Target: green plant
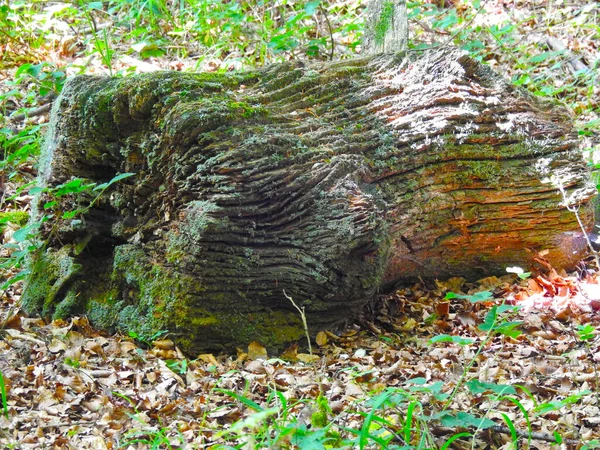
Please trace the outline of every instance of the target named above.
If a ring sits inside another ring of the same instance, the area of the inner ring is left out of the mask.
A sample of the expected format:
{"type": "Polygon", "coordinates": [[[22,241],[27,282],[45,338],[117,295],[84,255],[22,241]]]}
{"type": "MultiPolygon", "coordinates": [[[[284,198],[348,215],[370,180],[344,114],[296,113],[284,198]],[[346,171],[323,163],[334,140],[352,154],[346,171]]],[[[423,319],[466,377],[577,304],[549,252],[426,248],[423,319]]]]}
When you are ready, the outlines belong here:
{"type": "Polygon", "coordinates": [[[19,84],[32,83],[35,87],[35,94],[38,99],[49,94],[56,95],[62,91],[66,78],[65,72],[57,68],[56,64],[48,62],[42,62],[37,64],[27,63],[20,66],[17,70],[15,74],[13,85],[19,84]]]}
{"type": "MultiPolygon", "coordinates": [[[[404,387],[388,388],[355,401],[356,410],[348,409],[337,415],[333,413],[325,396],[320,394],[314,399],[304,399],[290,404],[282,393],[271,390],[263,406],[241,394],[227,389],[214,389],[218,393],[225,394],[253,412],[238,421],[230,429],[221,431],[217,435],[233,445],[222,448],[275,448],[288,443],[303,448],[355,448],[418,449],[449,449],[456,440],[471,437],[474,433],[456,432],[438,447],[430,430],[437,424],[454,428],[469,426],[482,429],[495,426],[496,422],[464,412],[453,413],[446,411],[439,413],[428,413],[432,406],[447,399],[448,395],[443,392],[443,383],[439,382],[428,385],[425,379],[406,380],[404,387]],[[347,415],[362,417],[361,428],[355,429],[345,425],[347,415]],[[298,421],[297,407],[311,411],[309,428],[306,423],[298,421]]],[[[490,384],[498,392],[507,392],[513,387],[500,387],[490,384]]]]}
{"type": "MultiPolygon", "coordinates": [[[[444,426],[455,427],[461,423],[469,425],[479,430],[495,426],[494,422],[488,419],[474,416],[466,412],[451,413],[449,409],[455,397],[464,385],[471,393],[477,395],[488,393],[492,404],[502,401],[511,401],[523,414],[528,426],[529,436],[531,436],[531,427],[527,410],[523,406],[521,402],[515,397],[516,391],[514,386],[491,383],[483,383],[476,379],[468,380],[470,372],[481,353],[495,337],[517,338],[522,332],[517,329],[523,322],[507,320],[518,311],[519,307],[502,304],[492,306],[485,316],[483,322],[478,326],[479,330],[485,333],[473,356],[466,364],[459,379],[451,392],[445,400],[442,410],[434,415],[444,426]]],[[[446,295],[444,299],[465,299],[472,303],[487,302],[492,299],[492,293],[487,290],[470,295],[460,295],[450,292],[446,295]]],[[[475,339],[449,335],[438,335],[429,340],[430,344],[445,342],[451,342],[464,347],[475,343],[475,339]]],[[[517,434],[516,429],[512,421],[505,413],[500,414],[510,430],[514,445],[517,446],[517,434]]]]}
{"type": "Polygon", "coordinates": [[[581,341],[588,342],[595,338],[596,336],[595,331],[596,333],[596,327],[595,327],[588,323],[589,324],[582,325],[578,325],[577,327],[577,331],[578,337],[581,341]]]}
{"type": "Polygon", "coordinates": [[[316,428],[324,428],[328,425],[329,421],[329,417],[332,412],[327,399],[322,393],[319,393],[315,403],[317,408],[311,415],[311,425],[316,428]]]}
{"type": "Polygon", "coordinates": [[[27,222],[29,218],[28,212],[16,210],[18,211],[9,211],[0,213],[0,232],[2,232],[7,224],[11,224],[23,227],[27,222]]]}
{"type": "Polygon", "coordinates": [[[593,439],[595,440],[590,441],[587,443],[583,444],[583,445],[581,448],[581,450],[590,450],[600,448],[600,440],[593,439]]]}
{"type": "MultiPolygon", "coordinates": [[[[240,406],[246,407],[251,413],[233,424],[229,429],[220,431],[216,435],[234,446],[224,446],[219,448],[255,448],[259,449],[278,448],[292,445],[296,448],[342,448],[351,442],[343,438],[338,430],[339,429],[330,418],[331,412],[328,401],[325,396],[320,395],[315,399],[288,400],[284,394],[274,389],[270,389],[263,405],[259,404],[248,398],[246,390],[241,394],[228,389],[214,388],[213,392],[228,395],[240,406]],[[299,411],[310,411],[309,416],[299,421],[300,416],[299,411]]],[[[230,406],[224,405],[225,409],[230,406]]]]}
{"type": "Polygon", "coordinates": [[[152,342],[156,340],[161,337],[165,336],[169,332],[166,330],[162,330],[156,332],[150,336],[140,336],[137,332],[133,331],[129,331],[128,335],[133,339],[144,344],[148,347],[152,347],[152,342]]]}
{"type": "MultiPolygon", "coordinates": [[[[101,184],[87,183],[82,179],[76,178],[53,188],[34,186],[29,189],[30,195],[46,195],[46,201],[41,206],[41,210],[48,214],[39,214],[27,224],[14,232],[12,236],[13,241],[2,245],[11,250],[11,254],[0,262],[0,269],[7,270],[11,269],[21,270],[9,277],[0,287],[4,291],[15,283],[26,279],[29,274],[29,269],[23,269],[25,261],[36,252],[44,248],[45,244],[52,234],[58,227],[60,221],[73,220],[76,216],[85,214],[103,195],[109,187],[118,182],[133,175],[131,172],[117,175],[107,182],[101,184]],[[84,206],[64,211],[59,200],[67,196],[76,204],[80,202],[81,197],[86,194],[90,194],[90,199],[84,206]],[[41,240],[40,229],[42,225],[50,220],[54,220],[52,230],[46,240],[41,240]]],[[[86,245],[85,239],[81,245],[86,245]]]]}
{"type": "Polygon", "coordinates": [[[185,375],[188,369],[188,361],[187,359],[183,359],[181,360],[166,360],[165,362],[168,368],[174,372],[179,374],[181,375],[185,375]]]}
{"type": "Polygon", "coordinates": [[[41,207],[45,210],[51,210],[59,205],[58,199],[65,196],[76,196],[83,197],[85,193],[90,193],[92,197],[90,201],[84,206],[66,211],[59,211],[58,217],[61,219],[69,220],[79,215],[82,215],[89,211],[103,195],[108,188],[117,182],[135,175],[134,173],[123,173],[115,176],[107,182],[99,184],[93,183],[86,183],[82,178],[74,178],[68,182],[62,184],[52,188],[44,187],[34,187],[29,190],[30,195],[36,195],[45,194],[48,199],[41,207]]]}
{"type": "MultiPolygon", "coordinates": [[[[589,324],[582,324],[578,325],[576,330],[579,340],[583,342],[589,357],[590,361],[595,361],[594,352],[591,345],[592,341],[597,338],[597,331],[596,327],[595,327],[588,323],[589,324]]],[[[594,362],[593,366],[595,386],[600,386],[600,375],[597,366],[594,362]]],[[[596,389],[595,393],[596,399],[597,404],[600,405],[600,395],[596,389]]]]}
{"type": "Polygon", "coordinates": [[[557,411],[566,406],[578,402],[584,395],[590,394],[590,390],[585,390],[568,396],[563,399],[556,401],[547,402],[537,405],[534,409],[535,414],[540,415],[546,414],[550,412],[557,411]]]}
{"type": "MultiPolygon", "coordinates": [[[[402,441],[406,444],[410,444],[413,426],[413,419],[418,420],[418,416],[412,416],[416,408],[423,409],[420,403],[412,399],[408,393],[402,389],[387,389],[368,400],[368,405],[372,408],[365,416],[361,429],[357,433],[359,449],[363,450],[372,441],[386,448],[392,440],[398,440],[402,441]],[[406,416],[399,415],[393,418],[390,415],[388,409],[390,407],[395,409],[403,403],[407,405],[406,410],[406,416]],[[401,432],[400,434],[393,431],[396,427],[397,421],[401,432]]],[[[421,427],[416,427],[417,435],[421,432],[421,427]]],[[[416,436],[417,440],[421,436],[416,436]]],[[[428,436],[425,433],[423,437],[428,436]]]]}
{"type": "Polygon", "coordinates": [[[4,64],[18,64],[35,58],[34,49],[43,45],[43,38],[33,24],[38,24],[40,20],[35,17],[39,12],[38,8],[30,2],[15,2],[16,4],[11,5],[6,2],[0,5],[0,47],[5,49],[2,55],[2,60],[4,64]],[[7,51],[6,46],[1,44],[10,43],[13,51],[7,51]]]}
{"type": "Polygon", "coordinates": [[[7,393],[4,378],[2,371],[0,371],[0,402],[2,406],[3,415],[8,419],[7,393]]]}
{"type": "Polygon", "coordinates": [[[18,272],[8,277],[0,286],[0,290],[5,291],[11,286],[16,283],[24,280],[31,272],[27,269],[23,269],[23,264],[27,257],[39,249],[41,244],[36,239],[39,232],[39,227],[47,220],[44,216],[41,220],[32,222],[14,232],[12,236],[12,242],[6,243],[2,246],[10,251],[9,256],[0,259],[0,270],[13,271],[18,269],[18,272]]]}
{"type": "Polygon", "coordinates": [[[113,76],[113,59],[115,51],[112,48],[108,32],[106,28],[99,30],[93,15],[95,11],[102,11],[103,6],[102,2],[93,2],[86,3],[82,0],[79,0],[79,7],[83,10],[85,18],[93,34],[93,50],[99,54],[102,62],[108,69],[110,76],[113,76]]]}
{"type": "Polygon", "coordinates": [[[73,368],[77,369],[81,367],[81,363],[78,359],[67,357],[64,359],[64,363],[69,366],[73,368]]]}
{"type": "Polygon", "coordinates": [[[119,443],[118,448],[127,448],[135,444],[142,444],[151,450],[170,449],[168,450],[181,448],[180,446],[171,442],[178,438],[180,444],[185,445],[185,439],[179,434],[176,436],[171,436],[168,429],[160,425],[156,426],[150,425],[140,418],[138,414],[129,415],[141,424],[141,428],[128,431],[123,435],[123,441],[119,443]]]}
{"type": "Polygon", "coordinates": [[[25,164],[36,160],[39,155],[40,147],[40,133],[42,129],[42,125],[27,127],[16,133],[9,129],[5,128],[0,129],[0,145],[3,154],[0,163],[0,169],[8,174],[8,179],[17,179],[21,170],[25,164]]]}
{"type": "Polygon", "coordinates": [[[218,435],[227,439],[239,440],[253,449],[259,443],[258,448],[265,448],[261,444],[273,444],[278,442],[284,438],[281,434],[282,428],[286,426],[290,413],[287,400],[278,393],[269,396],[267,404],[272,403],[273,401],[280,402],[278,408],[274,406],[265,408],[244,396],[230,390],[217,388],[212,391],[225,394],[254,412],[247,417],[236,422],[230,429],[221,431],[218,435]],[[276,426],[272,427],[272,420],[276,415],[284,418],[283,422],[278,423],[281,427],[276,426]]]}

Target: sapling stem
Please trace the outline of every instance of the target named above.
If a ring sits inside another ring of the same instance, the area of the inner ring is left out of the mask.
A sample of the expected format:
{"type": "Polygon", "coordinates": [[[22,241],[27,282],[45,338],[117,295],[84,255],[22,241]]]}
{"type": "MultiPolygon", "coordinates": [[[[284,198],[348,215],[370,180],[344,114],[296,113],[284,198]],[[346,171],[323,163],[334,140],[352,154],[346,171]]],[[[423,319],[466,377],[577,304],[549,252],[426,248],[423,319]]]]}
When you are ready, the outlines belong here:
{"type": "Polygon", "coordinates": [[[288,294],[283,290],[284,295],[292,304],[298,311],[300,314],[308,344],[309,354],[312,355],[312,349],[310,337],[308,329],[304,307],[300,308],[288,294]]]}

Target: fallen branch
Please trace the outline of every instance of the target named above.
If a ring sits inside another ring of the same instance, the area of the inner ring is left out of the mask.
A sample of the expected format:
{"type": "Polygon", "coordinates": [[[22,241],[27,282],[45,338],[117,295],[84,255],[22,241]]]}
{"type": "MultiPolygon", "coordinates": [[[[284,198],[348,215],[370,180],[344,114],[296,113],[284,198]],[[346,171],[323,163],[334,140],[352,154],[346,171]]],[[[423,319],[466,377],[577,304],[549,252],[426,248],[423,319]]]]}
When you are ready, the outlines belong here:
{"type": "MultiPolygon", "coordinates": [[[[552,443],[556,444],[558,443],[555,436],[549,433],[533,431],[532,432],[515,429],[517,437],[528,439],[552,443]]],[[[505,435],[512,435],[511,429],[505,426],[497,425],[480,431],[479,435],[487,433],[493,432],[505,435]]],[[[456,429],[447,427],[432,427],[431,432],[438,437],[456,433],[456,429]]],[[[565,439],[563,438],[561,442],[569,446],[573,446],[579,444],[581,440],[573,439],[565,439]]]]}
{"type": "MultiPolygon", "coordinates": [[[[532,431],[532,432],[520,430],[514,430],[518,436],[523,438],[527,438],[531,437],[532,440],[542,441],[556,444],[560,444],[557,441],[555,436],[549,433],[532,431]]],[[[499,425],[491,428],[495,432],[503,434],[511,435],[511,431],[508,427],[499,425]]],[[[580,440],[576,439],[562,439],[562,443],[574,446],[580,444],[580,440]]]]}
{"type": "Polygon", "coordinates": [[[51,102],[33,109],[29,110],[25,113],[20,113],[15,115],[11,117],[11,121],[15,122],[24,120],[24,119],[33,117],[40,116],[47,113],[51,110],[53,103],[51,102]]]}
{"type": "Polygon", "coordinates": [[[568,62],[574,70],[574,72],[580,72],[578,71],[586,72],[590,70],[588,66],[583,62],[581,58],[573,54],[566,46],[562,41],[554,37],[546,36],[545,41],[546,44],[551,50],[556,51],[563,52],[566,57],[568,58],[568,62]]]}

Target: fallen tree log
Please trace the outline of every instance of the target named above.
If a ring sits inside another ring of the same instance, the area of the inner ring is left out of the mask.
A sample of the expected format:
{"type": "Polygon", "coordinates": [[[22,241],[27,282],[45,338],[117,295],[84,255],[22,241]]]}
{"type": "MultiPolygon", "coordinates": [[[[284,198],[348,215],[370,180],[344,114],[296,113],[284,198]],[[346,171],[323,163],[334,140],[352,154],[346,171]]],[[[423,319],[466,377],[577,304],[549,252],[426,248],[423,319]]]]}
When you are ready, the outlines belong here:
{"type": "Polygon", "coordinates": [[[303,337],[299,314],[283,295],[283,290],[305,309],[311,333],[338,325],[362,308],[376,293],[418,278],[477,277],[504,272],[507,266],[528,266],[539,251],[556,267],[573,267],[585,251],[585,242],[574,214],[566,206],[577,206],[583,222],[591,223],[589,201],[593,194],[568,111],[514,87],[459,50],[447,49],[404,57],[383,55],[325,64],[288,63],[253,72],[224,74],[161,72],[125,78],[77,77],[69,80],[54,107],[40,178],[50,191],[40,196],[39,205],[52,199],[56,213],[80,208],[78,217],[47,222],[42,232],[48,243],[30,263],[32,273],[21,300],[26,311],[56,317],[86,313],[97,327],[126,329],[147,338],[160,330],[169,330],[184,350],[191,352],[233,347],[257,340],[272,348],[303,337]],[[89,195],[52,196],[52,190],[77,176],[89,183],[104,183],[121,173],[136,174],[115,184],[91,205],[89,195]]]}

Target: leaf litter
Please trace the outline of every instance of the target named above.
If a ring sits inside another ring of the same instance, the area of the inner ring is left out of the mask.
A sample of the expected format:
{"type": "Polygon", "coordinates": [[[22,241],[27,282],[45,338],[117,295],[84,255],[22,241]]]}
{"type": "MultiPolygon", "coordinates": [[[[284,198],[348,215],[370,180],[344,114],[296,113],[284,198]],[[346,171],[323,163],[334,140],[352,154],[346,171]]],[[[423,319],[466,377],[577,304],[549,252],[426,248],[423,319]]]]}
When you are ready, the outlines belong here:
{"type": "Polygon", "coordinates": [[[525,437],[529,426],[517,403],[488,393],[501,389],[527,410],[534,439],[532,448],[549,448],[557,432],[568,449],[600,437],[600,405],[597,367],[600,360],[599,316],[597,302],[598,280],[594,277],[562,276],[553,271],[517,282],[513,275],[486,278],[472,285],[459,278],[428,285],[420,283],[381,298],[376,306],[339,334],[320,331],[314,355],[304,354],[296,344],[279,355],[272,355],[256,341],[236,355],[203,354],[189,360],[166,336],[146,348],[127,336],[102,334],[81,317],[47,323],[41,319],[27,317],[9,300],[1,305],[5,326],[0,343],[0,368],[6,384],[8,415],[0,418],[0,442],[7,448],[100,449],[151,448],[148,443],[158,435],[164,436],[164,448],[219,448],[244,442],[241,434],[252,427],[244,422],[271,409],[273,392],[283,395],[296,424],[310,427],[317,397],[324,396],[328,405],[327,420],[344,427],[360,430],[372,406],[369,400],[392,387],[414,393],[425,413],[437,412],[464,374],[464,383],[445,410],[456,419],[432,427],[434,439],[442,442],[458,430],[476,431],[473,416],[495,424],[476,433],[475,448],[501,448],[511,441],[501,415],[506,414],[525,437]],[[504,303],[524,305],[511,319],[520,321],[523,333],[516,337],[496,336],[477,352],[485,337],[480,328],[491,308],[504,303]],[[448,334],[456,342],[430,343],[431,337],[448,334]],[[592,326],[588,340],[583,341],[578,331],[585,325],[592,326]],[[485,300],[472,302],[473,297],[485,300]]]}

